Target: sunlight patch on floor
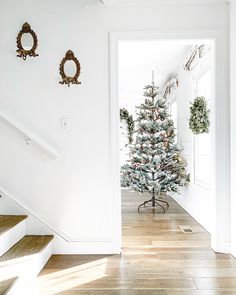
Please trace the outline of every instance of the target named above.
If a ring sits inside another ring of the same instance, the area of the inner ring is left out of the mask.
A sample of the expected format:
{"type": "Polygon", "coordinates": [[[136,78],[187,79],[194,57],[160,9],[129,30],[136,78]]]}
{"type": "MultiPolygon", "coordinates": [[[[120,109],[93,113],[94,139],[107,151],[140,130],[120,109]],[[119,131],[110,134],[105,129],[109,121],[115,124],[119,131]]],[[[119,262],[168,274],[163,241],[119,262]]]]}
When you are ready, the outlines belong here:
{"type": "Polygon", "coordinates": [[[38,280],[37,284],[38,288],[42,293],[39,294],[52,295],[57,294],[57,293],[72,289],[79,286],[101,279],[107,276],[106,272],[107,266],[107,258],[103,258],[98,260],[62,270],[53,272],[49,274],[41,275],[38,280]]]}

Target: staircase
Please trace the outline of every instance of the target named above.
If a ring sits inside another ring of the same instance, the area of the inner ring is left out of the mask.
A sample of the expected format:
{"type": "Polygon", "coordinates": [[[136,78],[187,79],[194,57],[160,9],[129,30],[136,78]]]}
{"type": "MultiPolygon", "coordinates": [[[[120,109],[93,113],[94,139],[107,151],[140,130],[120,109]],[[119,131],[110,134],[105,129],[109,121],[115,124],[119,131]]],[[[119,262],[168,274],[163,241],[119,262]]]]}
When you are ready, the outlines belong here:
{"type": "Polygon", "coordinates": [[[25,221],[28,216],[22,215],[0,215],[0,295],[16,295],[37,294],[37,292],[34,288],[34,281],[37,276],[48,260],[50,258],[52,250],[52,242],[53,236],[49,235],[25,235],[25,221]]]}

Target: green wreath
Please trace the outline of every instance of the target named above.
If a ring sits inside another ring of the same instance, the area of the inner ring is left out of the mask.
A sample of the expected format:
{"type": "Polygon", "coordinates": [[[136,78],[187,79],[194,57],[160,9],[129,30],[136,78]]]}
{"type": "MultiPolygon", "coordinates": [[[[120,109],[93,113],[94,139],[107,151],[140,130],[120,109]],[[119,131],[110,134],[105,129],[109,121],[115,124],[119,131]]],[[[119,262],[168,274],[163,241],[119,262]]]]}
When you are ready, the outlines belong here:
{"type": "Polygon", "coordinates": [[[128,132],[128,140],[129,144],[131,144],[133,140],[134,127],[134,123],[133,116],[129,114],[128,110],[124,108],[123,108],[121,109],[120,110],[120,120],[126,120],[128,132]]]}
{"type": "Polygon", "coordinates": [[[195,135],[209,132],[210,123],[209,116],[210,110],[207,108],[207,104],[206,99],[202,96],[198,97],[197,96],[192,104],[191,102],[190,112],[189,127],[195,135]]]}

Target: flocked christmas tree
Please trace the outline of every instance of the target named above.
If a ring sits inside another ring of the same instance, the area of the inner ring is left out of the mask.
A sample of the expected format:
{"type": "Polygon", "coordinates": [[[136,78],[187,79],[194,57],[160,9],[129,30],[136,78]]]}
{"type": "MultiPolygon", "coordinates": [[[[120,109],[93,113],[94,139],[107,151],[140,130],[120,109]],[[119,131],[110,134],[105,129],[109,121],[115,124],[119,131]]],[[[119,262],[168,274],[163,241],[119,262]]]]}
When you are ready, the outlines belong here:
{"type": "Polygon", "coordinates": [[[130,159],[121,169],[121,182],[122,186],[127,187],[140,193],[149,192],[152,197],[139,206],[138,210],[150,202],[152,207],[160,206],[165,211],[164,207],[160,203],[166,203],[169,208],[169,204],[160,197],[160,193],[180,192],[180,187],[187,185],[190,177],[185,168],[186,164],[184,160],[181,156],[181,148],[176,144],[175,139],[174,124],[168,113],[168,105],[166,100],[159,94],[159,88],[152,83],[144,88],[145,101],[141,106],[137,107],[137,123],[136,138],[130,146],[130,159]]]}

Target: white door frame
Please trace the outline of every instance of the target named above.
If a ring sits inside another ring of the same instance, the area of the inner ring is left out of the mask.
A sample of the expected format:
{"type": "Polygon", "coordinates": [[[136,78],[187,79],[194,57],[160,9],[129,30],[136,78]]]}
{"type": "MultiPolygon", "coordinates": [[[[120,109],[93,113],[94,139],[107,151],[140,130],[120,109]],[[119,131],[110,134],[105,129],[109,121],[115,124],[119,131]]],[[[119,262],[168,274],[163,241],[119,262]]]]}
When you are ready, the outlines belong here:
{"type": "Polygon", "coordinates": [[[214,227],[211,234],[212,239],[211,244],[214,251],[225,253],[229,253],[230,249],[230,126],[229,89],[228,60],[227,56],[228,50],[227,40],[223,30],[202,30],[198,31],[166,31],[144,32],[114,32],[110,33],[110,166],[110,172],[111,179],[110,179],[112,198],[112,220],[113,253],[121,253],[121,205],[120,182],[119,142],[119,107],[118,74],[118,47],[119,41],[126,40],[205,40],[212,40],[215,44],[215,96],[211,126],[214,133],[215,145],[213,157],[214,161],[214,174],[213,195],[212,208],[209,212],[213,212],[211,216],[209,215],[213,222],[214,227]]]}

